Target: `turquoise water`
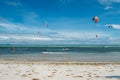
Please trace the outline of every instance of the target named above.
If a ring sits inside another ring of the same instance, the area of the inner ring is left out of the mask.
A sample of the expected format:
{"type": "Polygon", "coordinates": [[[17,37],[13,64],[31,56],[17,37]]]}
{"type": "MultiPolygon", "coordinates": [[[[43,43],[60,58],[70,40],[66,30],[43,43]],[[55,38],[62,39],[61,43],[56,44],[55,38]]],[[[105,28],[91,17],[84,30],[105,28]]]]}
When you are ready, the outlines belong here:
{"type": "Polygon", "coordinates": [[[6,59],[7,60],[14,60],[29,61],[33,61],[31,60],[38,61],[60,61],[58,62],[65,61],[72,61],[85,62],[83,61],[88,62],[119,62],[120,60],[120,46],[118,45],[11,45],[9,44],[3,45],[4,44],[0,45],[0,60],[6,59]]]}

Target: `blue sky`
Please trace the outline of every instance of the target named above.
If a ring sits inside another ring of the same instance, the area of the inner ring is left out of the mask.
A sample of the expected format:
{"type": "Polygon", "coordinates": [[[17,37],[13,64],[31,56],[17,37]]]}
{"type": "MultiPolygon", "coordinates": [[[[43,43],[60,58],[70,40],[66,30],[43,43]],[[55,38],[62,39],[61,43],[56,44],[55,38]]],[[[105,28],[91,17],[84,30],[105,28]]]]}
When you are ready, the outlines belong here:
{"type": "Polygon", "coordinates": [[[120,44],[120,0],[0,0],[0,43],[25,43],[30,44],[28,43],[45,44],[120,44]],[[91,19],[95,16],[99,16],[99,21],[98,23],[94,23],[91,19]],[[113,28],[108,28],[109,25],[113,26],[111,27],[113,28]],[[98,37],[95,36],[98,35],[98,37]]]}

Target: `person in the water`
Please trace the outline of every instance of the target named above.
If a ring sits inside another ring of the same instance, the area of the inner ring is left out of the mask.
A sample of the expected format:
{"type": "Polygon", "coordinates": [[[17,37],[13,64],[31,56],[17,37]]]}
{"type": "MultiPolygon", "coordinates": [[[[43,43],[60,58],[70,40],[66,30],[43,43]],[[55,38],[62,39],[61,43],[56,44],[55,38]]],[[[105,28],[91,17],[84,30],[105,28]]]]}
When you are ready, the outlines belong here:
{"type": "Polygon", "coordinates": [[[45,52],[48,50],[44,49],[44,53],[45,52]]]}
{"type": "Polygon", "coordinates": [[[48,50],[44,49],[43,52],[43,54],[46,54],[46,51],[48,50]]]}
{"type": "Polygon", "coordinates": [[[11,48],[11,52],[12,54],[15,53],[15,49],[13,45],[11,48]]]}

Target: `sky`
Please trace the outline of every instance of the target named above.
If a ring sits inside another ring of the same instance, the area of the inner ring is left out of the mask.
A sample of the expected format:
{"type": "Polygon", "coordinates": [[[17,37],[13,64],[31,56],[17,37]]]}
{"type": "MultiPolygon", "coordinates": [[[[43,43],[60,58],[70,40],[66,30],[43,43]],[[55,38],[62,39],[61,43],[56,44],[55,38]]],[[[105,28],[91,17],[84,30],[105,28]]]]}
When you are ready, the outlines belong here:
{"type": "Polygon", "coordinates": [[[0,44],[120,44],[120,0],[0,0],[0,44]],[[96,23],[92,20],[94,16],[98,16],[99,17],[99,21],[100,22],[96,23]],[[112,25],[112,28],[107,27],[112,25]],[[95,36],[97,35],[98,37],[95,36]]]}

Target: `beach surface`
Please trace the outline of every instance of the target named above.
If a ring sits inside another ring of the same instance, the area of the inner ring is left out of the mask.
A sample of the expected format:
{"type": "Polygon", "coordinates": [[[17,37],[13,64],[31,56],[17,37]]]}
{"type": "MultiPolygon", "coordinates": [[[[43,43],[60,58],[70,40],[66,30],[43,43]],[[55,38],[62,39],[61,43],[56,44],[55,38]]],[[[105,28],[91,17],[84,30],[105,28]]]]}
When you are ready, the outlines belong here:
{"type": "Polygon", "coordinates": [[[71,62],[57,62],[52,63],[50,62],[29,62],[17,61],[19,62],[11,61],[1,61],[0,64],[0,80],[120,80],[120,63],[99,63],[92,62],[90,63],[84,62],[78,63],[80,62],[75,63],[71,62]]]}

